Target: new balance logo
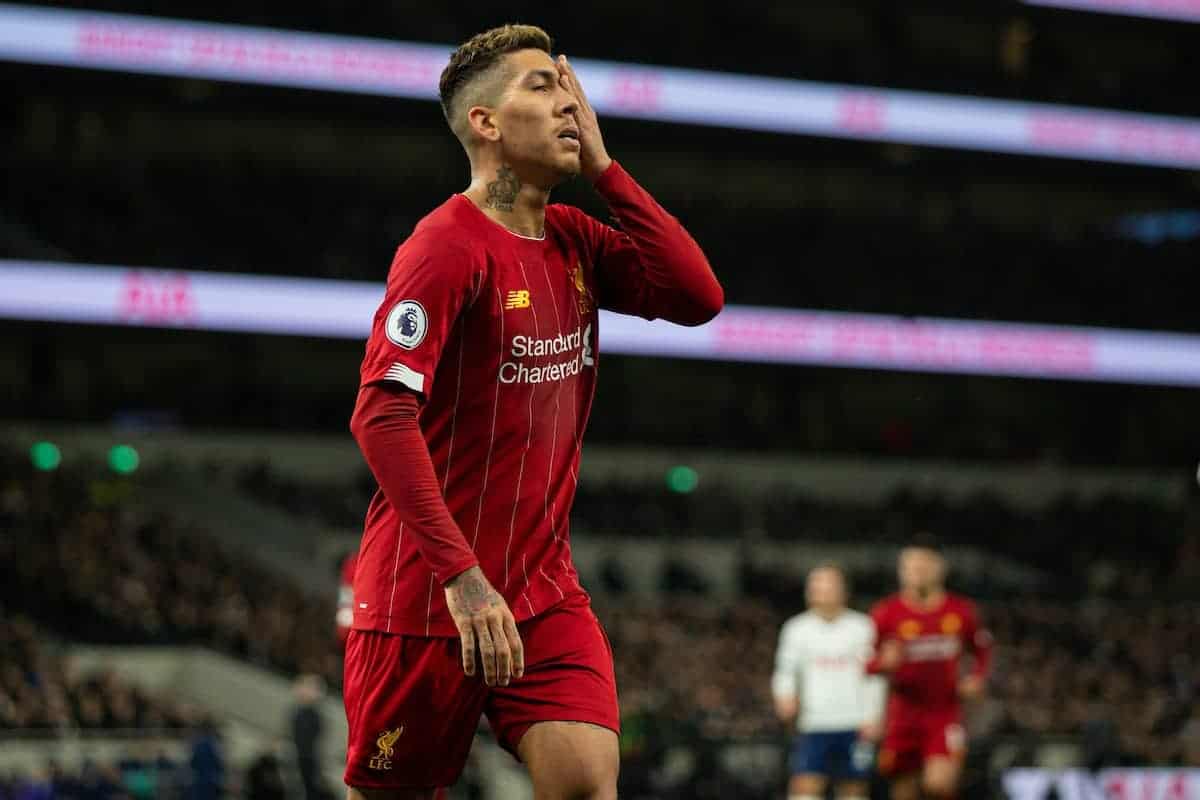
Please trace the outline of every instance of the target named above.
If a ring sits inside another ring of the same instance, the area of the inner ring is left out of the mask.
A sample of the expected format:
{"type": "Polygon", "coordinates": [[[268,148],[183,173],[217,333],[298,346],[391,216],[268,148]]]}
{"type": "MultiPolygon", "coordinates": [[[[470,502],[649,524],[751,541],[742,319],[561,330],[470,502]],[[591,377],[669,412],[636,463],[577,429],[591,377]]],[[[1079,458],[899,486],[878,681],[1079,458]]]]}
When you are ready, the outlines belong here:
{"type": "Polygon", "coordinates": [[[526,308],[530,307],[530,294],[529,290],[514,290],[507,293],[505,305],[505,310],[510,310],[526,308]]]}

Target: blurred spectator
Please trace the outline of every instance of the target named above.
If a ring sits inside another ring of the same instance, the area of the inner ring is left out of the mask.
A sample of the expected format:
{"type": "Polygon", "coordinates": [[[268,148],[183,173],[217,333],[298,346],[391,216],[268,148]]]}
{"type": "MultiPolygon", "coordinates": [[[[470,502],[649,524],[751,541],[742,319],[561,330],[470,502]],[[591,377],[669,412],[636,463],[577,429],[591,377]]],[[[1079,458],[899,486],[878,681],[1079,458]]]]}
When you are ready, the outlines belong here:
{"type": "Polygon", "coordinates": [[[37,771],[16,783],[12,793],[14,800],[54,800],[54,787],[49,775],[41,771],[37,771]]]}
{"type": "Polygon", "coordinates": [[[247,770],[245,793],[246,800],[284,800],[286,796],[286,791],[279,759],[274,751],[266,751],[258,756],[247,770]]]}
{"type": "Polygon", "coordinates": [[[226,771],[224,755],[217,726],[212,719],[206,717],[201,722],[192,741],[189,763],[190,769],[190,779],[188,789],[188,800],[215,800],[225,796],[226,780],[226,771]]]}
{"type": "Polygon", "coordinates": [[[24,615],[11,613],[0,601],[0,709],[0,730],[17,728],[49,735],[76,728],[132,729],[136,728],[181,729],[187,722],[178,705],[167,699],[153,695],[124,681],[112,671],[101,671],[75,675],[66,659],[56,653],[52,635],[24,615]]]}
{"type": "Polygon", "coordinates": [[[305,800],[324,800],[333,796],[324,785],[320,767],[320,747],[323,734],[323,721],[318,704],[324,696],[324,684],[319,676],[308,674],[297,677],[294,684],[295,706],[290,719],[292,738],[295,749],[298,767],[303,787],[305,800]]]}

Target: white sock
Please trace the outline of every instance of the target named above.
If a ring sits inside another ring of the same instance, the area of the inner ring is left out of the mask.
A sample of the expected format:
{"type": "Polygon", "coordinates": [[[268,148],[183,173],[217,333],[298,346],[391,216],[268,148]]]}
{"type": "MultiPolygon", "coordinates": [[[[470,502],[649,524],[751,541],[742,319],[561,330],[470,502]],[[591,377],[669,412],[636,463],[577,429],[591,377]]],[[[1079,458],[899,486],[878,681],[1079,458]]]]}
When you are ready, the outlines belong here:
{"type": "Polygon", "coordinates": [[[789,794],[788,800],[822,800],[822,798],[817,795],[807,794],[789,794]]]}

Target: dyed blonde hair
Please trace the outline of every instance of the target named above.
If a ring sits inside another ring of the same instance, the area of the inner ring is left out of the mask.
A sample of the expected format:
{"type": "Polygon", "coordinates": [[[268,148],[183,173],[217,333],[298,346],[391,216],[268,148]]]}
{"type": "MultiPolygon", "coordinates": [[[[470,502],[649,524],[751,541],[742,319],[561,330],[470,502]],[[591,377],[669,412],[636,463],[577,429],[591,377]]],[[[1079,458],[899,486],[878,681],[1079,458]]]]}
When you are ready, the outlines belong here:
{"type": "Polygon", "coordinates": [[[503,89],[512,75],[504,67],[504,56],[521,50],[536,49],[551,54],[552,39],[542,28],[533,25],[509,24],[476,34],[456,49],[440,76],[439,93],[443,112],[453,132],[466,146],[469,130],[465,111],[475,105],[495,105],[503,89]]]}

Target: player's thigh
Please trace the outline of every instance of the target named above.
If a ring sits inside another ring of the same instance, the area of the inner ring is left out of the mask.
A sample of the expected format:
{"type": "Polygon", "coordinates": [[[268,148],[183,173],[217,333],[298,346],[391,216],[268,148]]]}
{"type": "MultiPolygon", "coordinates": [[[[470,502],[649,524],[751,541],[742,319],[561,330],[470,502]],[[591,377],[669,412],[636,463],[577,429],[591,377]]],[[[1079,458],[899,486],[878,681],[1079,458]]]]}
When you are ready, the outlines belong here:
{"type": "Polygon", "coordinates": [[[850,731],[838,736],[836,755],[832,765],[837,797],[858,800],[869,796],[870,782],[875,759],[874,747],[870,743],[860,740],[857,731],[850,731]]]}
{"type": "Polygon", "coordinates": [[[911,715],[890,715],[878,759],[878,769],[881,775],[888,779],[890,790],[889,794],[890,800],[920,800],[923,732],[918,720],[911,715]]]}
{"type": "Polygon", "coordinates": [[[935,798],[953,796],[957,790],[962,771],[963,761],[960,757],[947,755],[930,756],[925,763],[922,775],[922,787],[925,793],[935,798]]]}
{"type": "Polygon", "coordinates": [[[948,797],[956,792],[967,748],[966,732],[956,712],[950,711],[943,714],[933,714],[927,725],[926,738],[923,749],[922,784],[924,791],[934,797],[948,797]]]}
{"type": "Polygon", "coordinates": [[[598,620],[592,612],[586,594],[570,598],[541,615],[519,625],[526,656],[525,675],[505,687],[492,687],[485,711],[500,745],[522,759],[522,742],[535,725],[550,722],[579,722],[609,730],[614,740],[619,729],[619,715],[612,652],[598,620]]]}
{"type": "Polygon", "coordinates": [[[894,723],[889,726],[879,750],[877,762],[877,769],[880,774],[890,780],[911,776],[918,779],[922,768],[924,752],[923,741],[924,737],[921,727],[908,723],[894,723]]]}
{"type": "Polygon", "coordinates": [[[790,789],[790,794],[815,794],[822,795],[830,772],[830,734],[822,732],[809,732],[797,736],[793,743],[789,756],[789,772],[793,776],[789,783],[790,788],[804,785],[804,789],[790,789]]]}
{"type": "Polygon", "coordinates": [[[535,800],[616,800],[619,765],[618,736],[613,730],[588,723],[562,721],[536,722],[523,736],[518,748],[520,758],[527,765],[534,788],[535,800]]]}
{"type": "Polygon", "coordinates": [[[487,694],[481,681],[464,676],[457,640],[393,635],[372,631],[352,631],[347,641],[343,692],[349,730],[345,784],[367,794],[363,797],[423,797],[441,787],[453,785],[463,769],[487,694]]]}
{"type": "Polygon", "coordinates": [[[788,793],[790,798],[806,796],[813,796],[824,797],[827,780],[824,775],[809,772],[793,774],[789,781],[788,793]]]}

